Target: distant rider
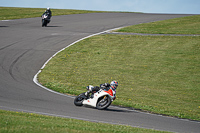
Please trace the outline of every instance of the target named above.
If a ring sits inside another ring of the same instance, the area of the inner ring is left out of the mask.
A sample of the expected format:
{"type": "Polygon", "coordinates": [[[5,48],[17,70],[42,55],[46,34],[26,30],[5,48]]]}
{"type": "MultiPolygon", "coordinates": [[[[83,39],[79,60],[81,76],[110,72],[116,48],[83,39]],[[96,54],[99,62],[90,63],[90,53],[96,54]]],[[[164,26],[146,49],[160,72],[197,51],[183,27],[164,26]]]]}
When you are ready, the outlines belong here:
{"type": "Polygon", "coordinates": [[[118,82],[116,81],[112,81],[109,85],[109,83],[100,84],[100,87],[96,86],[90,89],[91,88],[87,87],[88,91],[85,93],[86,97],[89,97],[89,94],[92,93],[99,91],[101,88],[106,89],[108,91],[110,89],[111,89],[116,92],[117,86],[118,86],[118,82]]]}
{"type": "Polygon", "coordinates": [[[48,16],[49,21],[52,16],[52,13],[49,7],[47,9],[43,14],[43,15],[45,14],[49,15],[48,16]]]}

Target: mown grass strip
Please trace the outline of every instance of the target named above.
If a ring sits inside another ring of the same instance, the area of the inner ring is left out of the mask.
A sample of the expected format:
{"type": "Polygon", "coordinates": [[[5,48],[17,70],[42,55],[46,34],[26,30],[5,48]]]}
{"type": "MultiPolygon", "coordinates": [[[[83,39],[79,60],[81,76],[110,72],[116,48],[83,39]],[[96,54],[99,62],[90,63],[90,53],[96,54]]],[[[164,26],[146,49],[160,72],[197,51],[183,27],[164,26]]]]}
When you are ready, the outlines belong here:
{"type": "Polygon", "coordinates": [[[60,53],[49,62],[39,75],[39,79],[40,83],[54,90],[62,93],[79,94],[87,90],[84,87],[90,84],[95,85],[113,80],[116,80],[120,83],[117,91],[117,98],[113,104],[123,106],[146,110],[151,112],[184,118],[200,120],[200,73],[200,67],[199,63],[200,57],[200,44],[199,46],[200,37],[196,37],[158,36],[142,36],[120,35],[99,35],[84,40],[68,48],[60,53]]]}
{"type": "Polygon", "coordinates": [[[178,18],[166,20],[153,22],[149,23],[145,23],[131,26],[123,28],[118,30],[118,32],[124,32],[141,33],[159,34],[200,34],[200,15],[193,15],[195,16],[191,16],[180,18],[178,18]]]}
{"type": "Polygon", "coordinates": [[[168,132],[159,131],[148,129],[134,128],[130,126],[120,125],[114,125],[102,123],[96,123],[79,120],[62,118],[58,117],[54,117],[41,115],[29,113],[16,112],[6,111],[0,110],[0,131],[1,133],[8,132],[13,132],[17,133],[20,132],[37,133],[60,133],[65,132],[75,133],[79,132],[84,133],[102,133],[106,132],[115,133],[113,132],[122,133],[126,133],[124,132],[131,133],[136,133],[134,132],[141,133],[147,133],[145,132],[152,133],[166,133],[168,132]]]}
{"type": "MultiPolygon", "coordinates": [[[[0,7],[0,20],[4,20],[19,19],[26,18],[41,17],[41,16],[44,12],[47,9],[43,8],[26,8],[10,7],[0,7]]],[[[78,14],[91,13],[104,12],[102,11],[95,11],[79,10],[63,9],[51,9],[52,11],[52,15],[55,16],[61,15],[78,14]]]]}

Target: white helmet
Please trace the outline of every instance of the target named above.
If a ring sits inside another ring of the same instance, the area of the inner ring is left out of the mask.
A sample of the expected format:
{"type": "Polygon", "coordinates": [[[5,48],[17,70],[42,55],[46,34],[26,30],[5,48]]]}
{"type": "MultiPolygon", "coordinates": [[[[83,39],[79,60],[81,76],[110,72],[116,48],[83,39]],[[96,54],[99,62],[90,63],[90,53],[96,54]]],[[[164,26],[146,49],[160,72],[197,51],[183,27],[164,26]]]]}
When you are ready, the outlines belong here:
{"type": "Polygon", "coordinates": [[[50,10],[49,6],[47,9],[48,10],[50,10]]]}

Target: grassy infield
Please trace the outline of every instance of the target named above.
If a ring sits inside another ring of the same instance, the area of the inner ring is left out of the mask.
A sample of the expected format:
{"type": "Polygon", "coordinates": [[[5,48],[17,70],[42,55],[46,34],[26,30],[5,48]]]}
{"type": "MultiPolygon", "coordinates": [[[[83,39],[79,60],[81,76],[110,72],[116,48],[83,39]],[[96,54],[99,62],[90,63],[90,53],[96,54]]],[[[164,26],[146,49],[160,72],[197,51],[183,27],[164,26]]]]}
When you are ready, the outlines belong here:
{"type": "MultiPolygon", "coordinates": [[[[60,53],[50,61],[39,76],[39,81],[44,85],[52,89],[63,93],[78,94],[85,91],[85,86],[90,84],[97,85],[104,82],[109,82],[114,79],[120,82],[117,92],[117,98],[113,104],[118,105],[136,108],[156,113],[196,120],[200,120],[200,68],[199,64],[200,36],[185,37],[165,36],[143,36],[121,35],[98,35],[84,40],[68,48],[60,53]]],[[[24,129],[36,131],[52,131],[89,132],[102,132],[106,131],[119,132],[147,132],[147,130],[133,128],[126,126],[109,125],[111,129],[103,124],[92,123],[92,127],[90,123],[77,120],[57,118],[30,114],[25,114],[0,111],[0,131],[16,130],[21,131],[24,129]],[[94,129],[92,128],[100,126],[100,128],[94,129]]],[[[200,34],[200,16],[187,17],[133,26],[119,30],[121,32],[153,33],[162,34],[200,34]]]]}

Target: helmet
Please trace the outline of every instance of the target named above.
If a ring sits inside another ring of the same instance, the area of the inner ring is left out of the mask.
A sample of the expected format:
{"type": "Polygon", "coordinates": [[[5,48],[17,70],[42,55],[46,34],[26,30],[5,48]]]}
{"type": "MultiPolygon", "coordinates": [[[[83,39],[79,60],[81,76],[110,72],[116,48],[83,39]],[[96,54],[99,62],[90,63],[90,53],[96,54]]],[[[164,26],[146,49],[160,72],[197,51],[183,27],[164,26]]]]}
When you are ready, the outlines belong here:
{"type": "Polygon", "coordinates": [[[47,9],[48,10],[50,10],[49,6],[47,9]]]}
{"type": "Polygon", "coordinates": [[[113,89],[117,89],[118,83],[117,81],[112,81],[110,84],[110,85],[112,88],[113,89]]]}

